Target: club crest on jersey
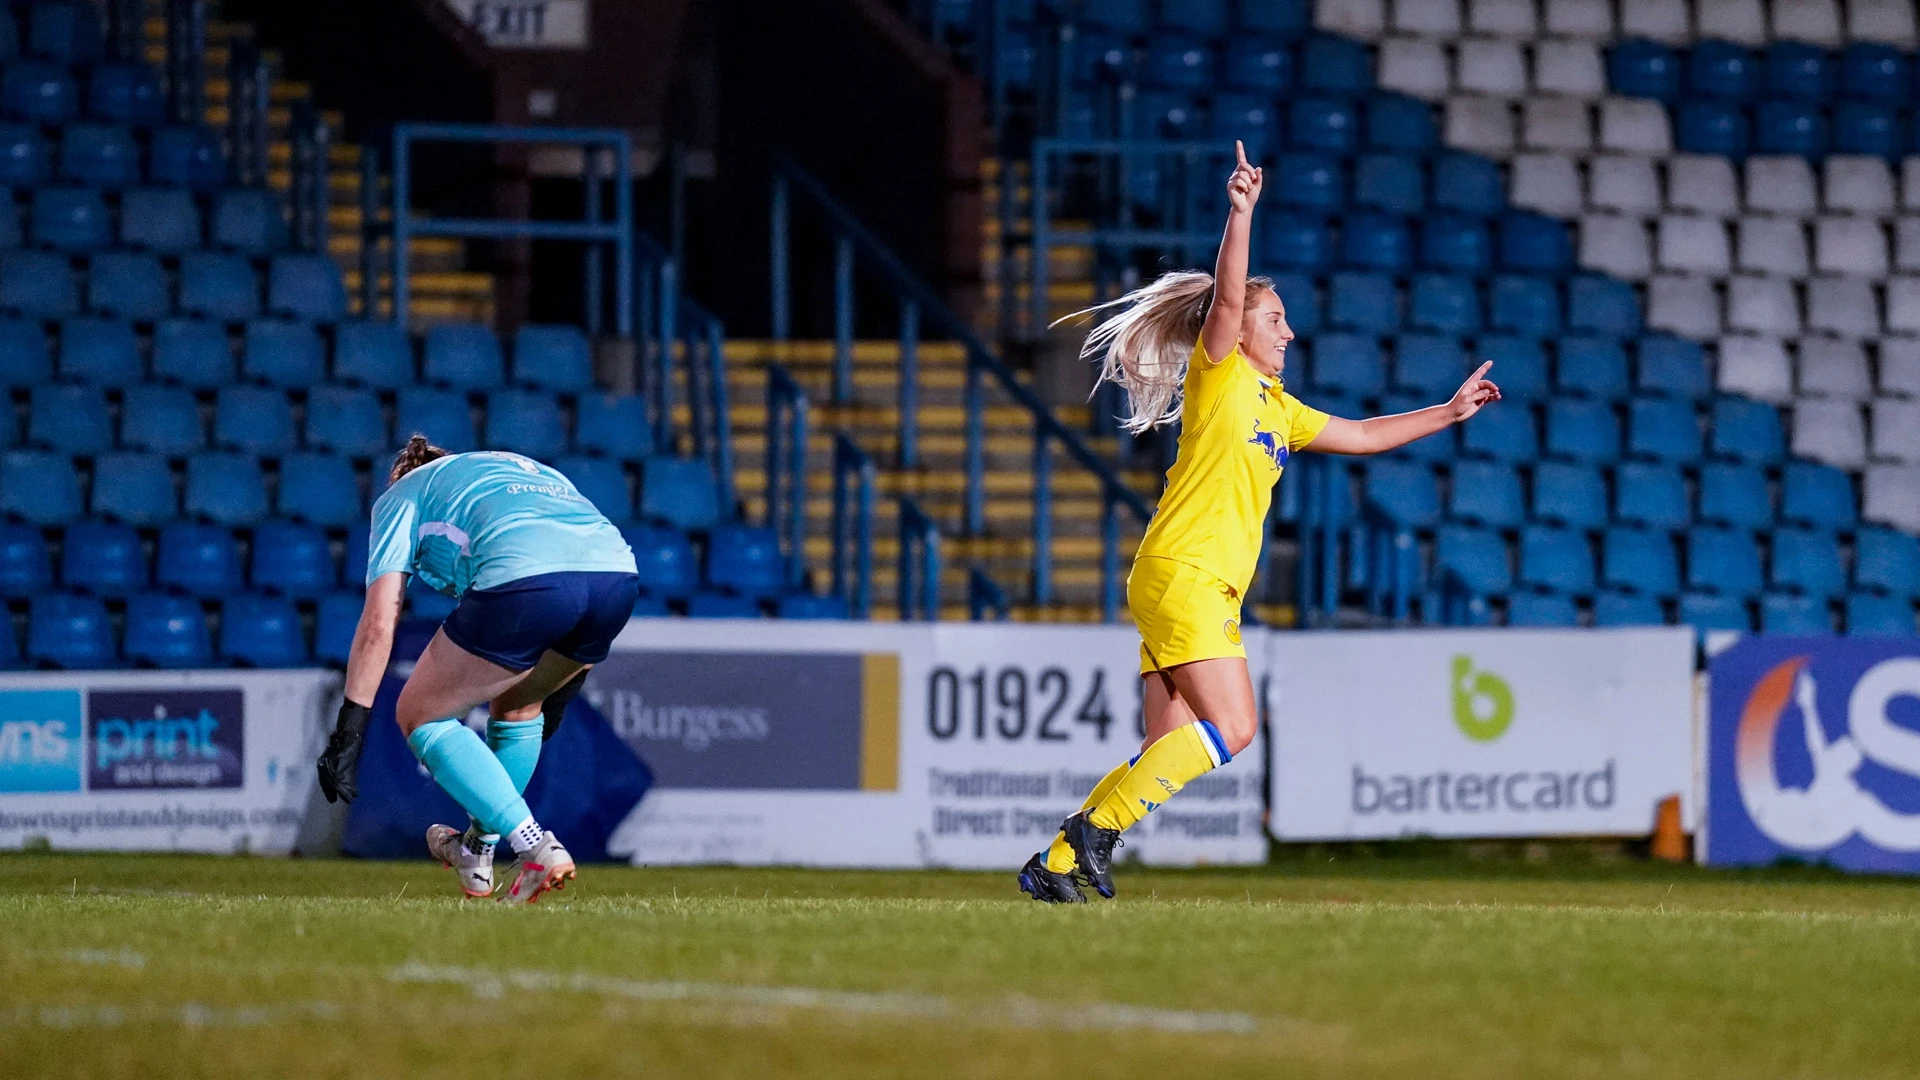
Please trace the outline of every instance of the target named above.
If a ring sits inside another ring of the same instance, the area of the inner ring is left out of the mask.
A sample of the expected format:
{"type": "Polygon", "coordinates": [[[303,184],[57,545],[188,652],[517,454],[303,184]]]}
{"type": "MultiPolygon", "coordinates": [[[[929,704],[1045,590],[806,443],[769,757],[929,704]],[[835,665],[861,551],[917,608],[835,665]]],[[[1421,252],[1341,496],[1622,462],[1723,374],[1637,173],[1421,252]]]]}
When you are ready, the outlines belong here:
{"type": "Polygon", "coordinates": [[[1236,620],[1228,619],[1223,626],[1223,634],[1231,644],[1240,645],[1242,641],[1239,627],[1236,620]]]}
{"type": "Polygon", "coordinates": [[[1268,457],[1276,470],[1283,469],[1290,453],[1278,433],[1264,430],[1256,418],[1252,437],[1247,440],[1249,444],[1258,445],[1268,457]]]}

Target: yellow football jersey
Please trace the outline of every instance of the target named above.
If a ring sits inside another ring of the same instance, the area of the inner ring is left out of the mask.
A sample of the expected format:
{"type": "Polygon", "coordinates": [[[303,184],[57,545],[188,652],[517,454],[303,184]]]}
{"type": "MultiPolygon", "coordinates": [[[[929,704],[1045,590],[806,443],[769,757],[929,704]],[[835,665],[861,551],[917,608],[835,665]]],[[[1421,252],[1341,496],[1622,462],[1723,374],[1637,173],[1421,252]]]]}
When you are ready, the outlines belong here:
{"type": "Polygon", "coordinates": [[[1202,569],[1244,594],[1254,572],[1273,489],[1290,454],[1312,441],[1328,423],[1329,415],[1306,406],[1282,390],[1279,382],[1260,375],[1236,348],[1218,363],[1209,360],[1202,344],[1196,343],[1188,365],[1176,462],[1167,472],[1167,484],[1136,556],[1173,559],[1202,569]]]}

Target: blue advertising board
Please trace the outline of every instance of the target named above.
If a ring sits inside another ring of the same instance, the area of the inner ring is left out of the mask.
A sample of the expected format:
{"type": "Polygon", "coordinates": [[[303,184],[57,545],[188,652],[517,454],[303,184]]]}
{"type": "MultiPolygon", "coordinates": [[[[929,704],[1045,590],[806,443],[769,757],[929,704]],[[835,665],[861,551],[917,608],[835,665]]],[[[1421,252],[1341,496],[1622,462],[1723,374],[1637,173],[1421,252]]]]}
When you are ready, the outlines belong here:
{"type": "Polygon", "coordinates": [[[1712,659],[1706,738],[1706,862],[1721,865],[1763,865],[1785,860],[1823,863],[1850,870],[1889,873],[1920,873],[1920,638],[1857,639],[1746,637],[1712,659]]]}

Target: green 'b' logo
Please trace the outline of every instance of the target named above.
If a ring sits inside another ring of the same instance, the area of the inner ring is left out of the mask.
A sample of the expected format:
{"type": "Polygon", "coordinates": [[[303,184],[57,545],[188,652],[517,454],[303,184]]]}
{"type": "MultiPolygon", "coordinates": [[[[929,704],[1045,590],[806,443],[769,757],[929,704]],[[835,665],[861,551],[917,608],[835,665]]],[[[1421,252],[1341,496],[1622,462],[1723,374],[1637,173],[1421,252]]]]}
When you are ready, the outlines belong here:
{"type": "Polygon", "coordinates": [[[1490,742],[1502,735],[1512,722],[1514,710],[1513,692],[1508,682],[1492,672],[1474,669],[1471,657],[1457,654],[1452,661],[1451,697],[1455,723],[1466,736],[1476,741],[1490,742]]]}

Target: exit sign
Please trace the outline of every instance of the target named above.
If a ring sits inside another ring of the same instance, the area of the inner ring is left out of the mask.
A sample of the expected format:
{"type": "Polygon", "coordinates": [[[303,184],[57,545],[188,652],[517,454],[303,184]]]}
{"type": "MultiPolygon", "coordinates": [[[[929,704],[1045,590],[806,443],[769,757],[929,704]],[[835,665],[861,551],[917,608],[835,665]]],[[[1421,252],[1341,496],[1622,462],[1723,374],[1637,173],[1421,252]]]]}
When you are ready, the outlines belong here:
{"type": "Polygon", "coordinates": [[[587,46],[588,0],[445,0],[459,18],[496,48],[581,49],[587,46]]]}

